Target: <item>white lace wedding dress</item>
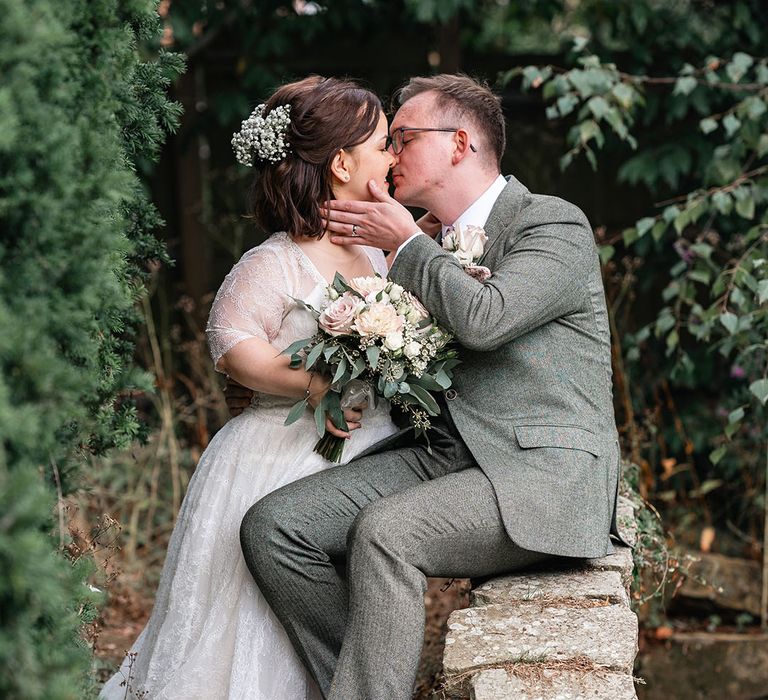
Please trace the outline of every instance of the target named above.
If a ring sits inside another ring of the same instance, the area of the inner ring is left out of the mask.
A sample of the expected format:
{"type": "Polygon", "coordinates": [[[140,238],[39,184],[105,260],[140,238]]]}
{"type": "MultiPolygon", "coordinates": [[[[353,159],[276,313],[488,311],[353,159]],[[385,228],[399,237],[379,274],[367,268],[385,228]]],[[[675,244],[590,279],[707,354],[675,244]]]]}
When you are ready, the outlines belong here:
{"type": "MultiPolygon", "coordinates": [[[[152,615],[117,673],[106,684],[99,695],[106,700],[304,700],[319,698],[319,691],[297,657],[283,629],[258,590],[244,562],[239,543],[239,523],[250,506],[266,494],[294,480],[332,466],[312,450],[317,438],[311,412],[289,427],[282,425],[294,400],[261,394],[255,396],[250,407],[219,430],[205,451],[191,479],[169,545],[152,615]]],[[[214,362],[240,341],[252,337],[262,338],[281,351],[297,339],[310,337],[316,329],[314,318],[290,298],[300,298],[316,306],[322,299],[327,282],[289,236],[279,232],[243,256],[223,282],[212,307],[207,332],[214,362]]],[[[344,450],[345,461],[396,430],[389,417],[387,402],[380,402],[377,408],[365,412],[362,429],[354,431],[344,450]]],[[[385,277],[387,270],[382,251],[366,249],[374,270],[385,277]]]]}

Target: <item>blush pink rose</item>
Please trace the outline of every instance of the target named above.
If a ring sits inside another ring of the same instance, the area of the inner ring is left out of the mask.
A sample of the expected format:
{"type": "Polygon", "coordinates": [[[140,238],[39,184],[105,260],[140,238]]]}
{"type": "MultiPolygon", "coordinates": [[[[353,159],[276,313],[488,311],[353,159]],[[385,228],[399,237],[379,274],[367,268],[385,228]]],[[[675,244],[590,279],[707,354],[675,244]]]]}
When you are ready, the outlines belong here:
{"type": "Polygon", "coordinates": [[[391,304],[377,302],[370,305],[357,316],[354,322],[354,328],[363,336],[379,336],[384,337],[389,334],[397,332],[402,330],[404,321],[391,304]]]}
{"type": "Polygon", "coordinates": [[[346,292],[337,299],[328,305],[321,313],[318,319],[318,325],[325,331],[331,335],[336,336],[350,333],[352,329],[355,318],[359,310],[364,306],[364,302],[356,296],[348,292],[346,292]]]}

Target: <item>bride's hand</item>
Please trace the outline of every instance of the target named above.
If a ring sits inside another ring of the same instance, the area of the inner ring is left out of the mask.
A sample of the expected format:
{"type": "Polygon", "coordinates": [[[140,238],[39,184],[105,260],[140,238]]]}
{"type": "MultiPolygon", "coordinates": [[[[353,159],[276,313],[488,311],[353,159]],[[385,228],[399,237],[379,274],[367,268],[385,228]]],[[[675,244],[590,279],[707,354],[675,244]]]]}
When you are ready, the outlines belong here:
{"type": "MultiPolygon", "coordinates": [[[[344,410],[343,414],[348,427],[348,431],[344,431],[336,426],[326,413],[326,428],[327,432],[335,436],[347,439],[351,438],[351,431],[361,428],[361,423],[363,411],[367,406],[367,403],[359,406],[349,408],[344,410]]],[[[313,381],[313,389],[318,388],[308,397],[308,402],[314,410],[330,388],[331,383],[330,379],[326,377],[317,376],[313,381]]]]}

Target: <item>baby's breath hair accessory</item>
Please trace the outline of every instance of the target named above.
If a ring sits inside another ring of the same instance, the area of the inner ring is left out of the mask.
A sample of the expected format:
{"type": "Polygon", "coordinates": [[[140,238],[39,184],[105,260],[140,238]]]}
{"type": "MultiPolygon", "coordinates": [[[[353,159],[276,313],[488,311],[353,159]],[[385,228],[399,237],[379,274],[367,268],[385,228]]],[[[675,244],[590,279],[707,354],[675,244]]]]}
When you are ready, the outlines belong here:
{"type": "Polygon", "coordinates": [[[234,134],[231,142],[238,162],[247,166],[252,166],[255,158],[261,161],[276,163],[285,158],[289,149],[287,137],[290,123],[290,104],[278,106],[271,110],[267,116],[263,116],[265,105],[260,103],[248,118],[242,122],[240,131],[234,134]]]}

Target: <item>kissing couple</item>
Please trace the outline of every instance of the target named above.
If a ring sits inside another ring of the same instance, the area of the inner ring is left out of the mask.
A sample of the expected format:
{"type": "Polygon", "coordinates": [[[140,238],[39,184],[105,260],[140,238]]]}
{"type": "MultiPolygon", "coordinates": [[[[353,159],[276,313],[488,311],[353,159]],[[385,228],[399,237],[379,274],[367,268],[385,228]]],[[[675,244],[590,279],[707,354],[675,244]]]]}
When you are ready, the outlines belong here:
{"type": "Polygon", "coordinates": [[[232,141],[239,161],[255,168],[250,207],[270,238],[245,254],[226,277],[211,308],[207,334],[215,368],[252,392],[247,407],[215,434],[192,477],[172,535],[151,619],[100,697],[163,700],[408,700],[412,694],[423,637],[426,577],[488,577],[560,559],[601,557],[612,551],[619,472],[619,447],[612,402],[609,324],[595,240],[584,213],[563,199],[530,193],[515,177],[500,175],[506,129],[499,99],[485,86],[464,75],[413,77],[397,94],[399,106],[389,126],[378,96],[349,81],[315,76],[282,86],[253,113],[232,141]],[[286,427],[286,412],[302,396],[314,408],[331,388],[332,378],[291,364],[283,349],[317,332],[316,320],[303,303],[318,307],[337,272],[347,280],[378,274],[409,290],[458,341],[461,360],[451,388],[435,396],[442,410],[429,429],[430,447],[393,422],[387,403],[346,409],[347,431],[327,420],[328,431],[345,439],[345,463],[334,465],[312,450],[317,437],[311,409],[286,427]],[[465,261],[444,246],[472,227],[483,234],[465,261]],[[423,208],[429,212],[417,223],[404,205],[423,208]],[[390,172],[395,198],[389,196],[386,178],[390,172]]]}

